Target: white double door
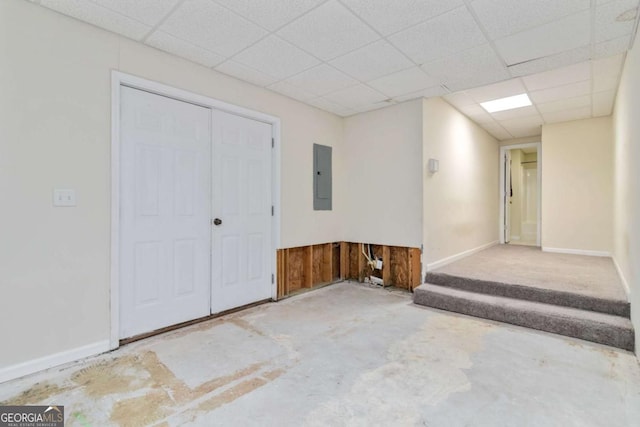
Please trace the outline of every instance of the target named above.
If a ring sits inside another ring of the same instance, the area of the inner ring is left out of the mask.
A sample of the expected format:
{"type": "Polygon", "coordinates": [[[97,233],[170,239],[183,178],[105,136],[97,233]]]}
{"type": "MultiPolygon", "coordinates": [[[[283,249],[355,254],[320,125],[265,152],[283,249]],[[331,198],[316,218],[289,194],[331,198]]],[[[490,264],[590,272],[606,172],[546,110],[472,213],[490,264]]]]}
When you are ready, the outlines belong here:
{"type": "Polygon", "coordinates": [[[120,104],[120,221],[119,240],[120,338],[126,338],[269,298],[271,294],[271,125],[135,89],[122,86],[120,104]]]}

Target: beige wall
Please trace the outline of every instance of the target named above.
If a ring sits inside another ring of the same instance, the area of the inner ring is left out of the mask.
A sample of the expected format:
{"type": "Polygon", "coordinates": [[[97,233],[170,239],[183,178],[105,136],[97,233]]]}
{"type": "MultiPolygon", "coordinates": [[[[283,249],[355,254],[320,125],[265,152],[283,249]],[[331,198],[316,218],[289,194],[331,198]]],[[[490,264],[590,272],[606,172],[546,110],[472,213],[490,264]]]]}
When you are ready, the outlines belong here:
{"type": "Polygon", "coordinates": [[[497,241],[498,237],[499,209],[499,146],[496,139],[440,98],[423,100],[423,203],[424,221],[423,236],[424,248],[423,263],[430,264],[497,241]],[[439,172],[432,175],[428,173],[427,162],[429,158],[439,159],[439,172]]]}
{"type": "Polygon", "coordinates": [[[542,248],[577,250],[599,252],[604,254],[612,251],[613,238],[612,233],[613,210],[612,206],[613,170],[612,122],[610,117],[599,118],[544,125],[542,135],[542,248]]]}
{"type": "Polygon", "coordinates": [[[343,239],[342,218],[344,212],[342,119],[333,115],[77,21],[25,1],[3,0],[0,4],[0,118],[0,193],[4,201],[0,210],[0,283],[4,297],[0,299],[0,341],[6,344],[0,353],[0,369],[9,365],[103,341],[109,339],[110,183],[111,70],[119,70],[280,117],[282,121],[282,246],[295,246],[343,239]],[[314,212],[312,208],[312,146],[315,142],[334,146],[334,211],[314,212]],[[53,187],[74,188],[77,193],[77,208],[52,208],[53,187]]]}
{"type": "Polygon", "coordinates": [[[347,194],[345,237],[347,241],[403,246],[420,247],[422,231],[422,100],[416,100],[383,109],[361,114],[347,118],[344,125],[344,145],[347,194]]]}
{"type": "Polygon", "coordinates": [[[629,289],[631,306],[631,316],[636,334],[636,354],[640,355],[640,226],[638,222],[640,218],[640,57],[640,47],[637,42],[634,48],[628,52],[617,96],[614,115],[615,155],[614,200],[614,258],[629,289]]]}

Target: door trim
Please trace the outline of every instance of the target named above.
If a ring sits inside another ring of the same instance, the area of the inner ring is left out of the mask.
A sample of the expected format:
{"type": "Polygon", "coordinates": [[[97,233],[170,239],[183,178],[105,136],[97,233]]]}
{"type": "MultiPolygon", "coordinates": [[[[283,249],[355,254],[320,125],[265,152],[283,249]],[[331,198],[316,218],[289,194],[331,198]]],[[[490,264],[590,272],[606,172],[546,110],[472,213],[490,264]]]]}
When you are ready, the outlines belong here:
{"type": "Polygon", "coordinates": [[[500,158],[499,165],[500,169],[499,186],[500,205],[499,226],[499,240],[500,244],[505,244],[505,229],[504,225],[505,215],[505,167],[503,159],[507,151],[513,149],[536,147],[538,159],[537,164],[538,197],[537,204],[537,227],[536,246],[541,247],[541,230],[542,220],[541,216],[542,192],[542,146],[541,142],[534,142],[532,143],[527,143],[501,146],[499,153],[500,158]]]}
{"type": "Polygon", "coordinates": [[[271,223],[272,249],[272,263],[271,268],[274,279],[271,288],[272,299],[277,300],[277,280],[276,257],[277,250],[280,246],[281,195],[280,191],[281,169],[281,120],[277,117],[249,109],[150,80],[113,70],[111,76],[112,101],[111,106],[111,209],[110,286],[110,336],[109,343],[112,350],[119,347],[119,301],[120,295],[119,288],[120,198],[120,87],[125,86],[213,109],[219,110],[269,124],[271,125],[274,147],[271,151],[272,174],[271,178],[272,192],[272,203],[274,210],[271,223]]]}

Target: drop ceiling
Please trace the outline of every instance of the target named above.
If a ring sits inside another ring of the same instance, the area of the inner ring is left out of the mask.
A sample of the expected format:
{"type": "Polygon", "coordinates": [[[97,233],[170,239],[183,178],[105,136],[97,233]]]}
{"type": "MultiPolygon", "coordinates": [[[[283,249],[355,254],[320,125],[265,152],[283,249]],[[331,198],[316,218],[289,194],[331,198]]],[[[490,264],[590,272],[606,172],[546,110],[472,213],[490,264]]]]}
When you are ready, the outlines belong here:
{"type": "Polygon", "coordinates": [[[420,97],[444,96],[447,101],[499,139],[538,135],[542,124],[611,114],[625,53],[633,42],[638,23],[638,0],[218,0],[30,0],[46,7],[182,57],[218,71],[345,117],[420,97]],[[528,92],[533,106],[490,114],[480,107],[479,102],[528,92]]]}

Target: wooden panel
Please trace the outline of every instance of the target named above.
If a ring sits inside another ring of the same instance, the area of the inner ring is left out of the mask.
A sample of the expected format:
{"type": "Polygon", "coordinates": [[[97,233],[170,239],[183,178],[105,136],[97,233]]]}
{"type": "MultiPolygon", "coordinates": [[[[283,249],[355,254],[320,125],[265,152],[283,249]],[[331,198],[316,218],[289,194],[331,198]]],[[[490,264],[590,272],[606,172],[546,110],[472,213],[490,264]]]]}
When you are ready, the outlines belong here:
{"type": "MultiPolygon", "coordinates": [[[[379,245],[371,245],[372,256],[383,260],[383,270],[373,270],[368,267],[365,257],[362,252],[363,244],[359,243],[340,242],[277,250],[278,298],[282,298],[303,289],[307,289],[345,279],[364,281],[365,277],[372,275],[382,278],[385,286],[392,286],[412,290],[421,283],[421,251],[417,248],[398,247],[379,245]]],[[[368,246],[364,245],[366,251],[368,246]]]]}
{"type": "Polygon", "coordinates": [[[303,288],[311,288],[313,285],[313,246],[307,246],[303,248],[304,255],[303,274],[303,288]]]}
{"type": "Polygon", "coordinates": [[[409,248],[409,255],[410,277],[410,290],[412,291],[422,283],[421,254],[421,250],[417,248],[409,248]]]}
{"type": "Polygon", "coordinates": [[[341,250],[342,246],[339,242],[331,245],[332,266],[331,271],[331,281],[335,281],[339,280],[342,276],[341,269],[342,269],[341,260],[341,250]]]}
{"type": "Polygon", "coordinates": [[[329,283],[332,281],[333,259],[332,248],[333,244],[327,243],[322,246],[322,254],[321,277],[321,283],[329,283]]]}
{"type": "Polygon", "coordinates": [[[409,266],[408,252],[408,248],[402,247],[390,247],[391,257],[390,265],[391,269],[391,283],[396,287],[408,289],[410,288],[409,266]]]}
{"type": "Polygon", "coordinates": [[[277,294],[278,300],[288,294],[285,283],[287,282],[286,276],[287,272],[286,254],[287,250],[285,249],[279,249],[277,252],[277,294]]]}
{"type": "Polygon", "coordinates": [[[318,284],[323,282],[322,274],[323,270],[324,254],[324,245],[315,245],[311,247],[313,252],[312,269],[312,285],[318,284]]]}
{"type": "Polygon", "coordinates": [[[340,279],[347,279],[349,276],[349,244],[346,242],[340,242],[340,279]]]}
{"type": "Polygon", "coordinates": [[[308,270],[305,266],[305,248],[301,247],[297,248],[291,248],[287,249],[287,287],[288,293],[294,292],[304,287],[305,285],[305,270],[308,270]]]}
{"type": "Polygon", "coordinates": [[[384,286],[387,286],[391,284],[391,277],[390,254],[390,246],[383,246],[382,255],[383,264],[382,275],[384,286]]]}

